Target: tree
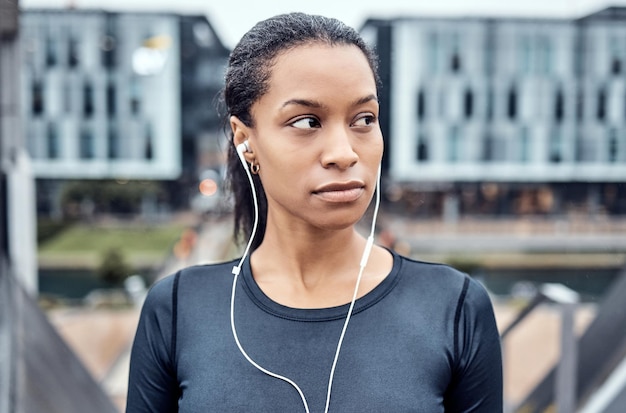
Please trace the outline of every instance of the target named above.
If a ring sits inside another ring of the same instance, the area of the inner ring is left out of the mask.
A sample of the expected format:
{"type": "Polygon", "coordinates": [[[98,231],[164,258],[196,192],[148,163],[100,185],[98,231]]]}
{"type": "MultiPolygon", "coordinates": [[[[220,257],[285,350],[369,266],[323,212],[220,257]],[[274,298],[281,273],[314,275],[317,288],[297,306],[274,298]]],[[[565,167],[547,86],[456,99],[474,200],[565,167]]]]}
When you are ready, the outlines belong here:
{"type": "Polygon", "coordinates": [[[114,285],[119,285],[131,274],[132,270],[123,253],[119,248],[113,247],[106,250],[103,255],[99,266],[96,271],[97,275],[108,283],[114,285]]]}

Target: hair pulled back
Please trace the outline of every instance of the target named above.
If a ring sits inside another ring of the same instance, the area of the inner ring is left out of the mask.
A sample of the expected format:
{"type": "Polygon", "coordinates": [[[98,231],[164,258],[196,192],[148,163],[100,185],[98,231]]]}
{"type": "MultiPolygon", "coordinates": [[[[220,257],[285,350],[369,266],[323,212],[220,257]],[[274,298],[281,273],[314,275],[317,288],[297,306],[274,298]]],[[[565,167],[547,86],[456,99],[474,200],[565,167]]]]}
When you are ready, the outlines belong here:
{"type": "MultiPolygon", "coordinates": [[[[373,51],[365,42],[357,31],[336,19],[301,13],[290,13],[276,16],[260,22],[245,34],[230,54],[223,97],[226,109],[226,125],[230,116],[235,116],[247,126],[254,127],[254,120],[251,113],[252,106],[267,92],[274,62],[278,55],[302,45],[318,43],[330,45],[354,45],[363,52],[372,70],[377,86],[380,84],[377,72],[377,59],[373,51]]],[[[246,174],[241,165],[232,140],[233,135],[231,130],[227,159],[227,183],[234,195],[234,225],[235,239],[239,240],[245,234],[251,233],[254,217],[253,200],[246,174]]],[[[257,175],[252,175],[259,203],[259,226],[251,249],[258,247],[264,237],[267,215],[267,202],[261,181],[257,175]]]]}

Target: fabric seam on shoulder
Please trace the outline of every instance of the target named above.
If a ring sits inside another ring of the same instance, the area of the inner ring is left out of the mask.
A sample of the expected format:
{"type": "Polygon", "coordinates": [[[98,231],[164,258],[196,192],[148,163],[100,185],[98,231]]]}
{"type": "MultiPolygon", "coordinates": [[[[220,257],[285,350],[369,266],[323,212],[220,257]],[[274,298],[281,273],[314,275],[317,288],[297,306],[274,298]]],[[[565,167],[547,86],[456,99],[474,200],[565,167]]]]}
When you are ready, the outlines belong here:
{"type": "Polygon", "coordinates": [[[179,280],[181,272],[179,270],[174,277],[172,292],[172,323],[171,327],[172,331],[171,335],[170,356],[170,360],[172,367],[176,372],[176,361],[177,339],[177,323],[178,301],[178,288],[179,280]]]}
{"type": "Polygon", "coordinates": [[[458,300],[455,314],[454,325],[454,357],[455,361],[459,359],[459,346],[458,342],[459,326],[462,308],[463,307],[468,288],[469,288],[469,276],[466,275],[464,279],[464,283],[460,294],[458,300]]]}

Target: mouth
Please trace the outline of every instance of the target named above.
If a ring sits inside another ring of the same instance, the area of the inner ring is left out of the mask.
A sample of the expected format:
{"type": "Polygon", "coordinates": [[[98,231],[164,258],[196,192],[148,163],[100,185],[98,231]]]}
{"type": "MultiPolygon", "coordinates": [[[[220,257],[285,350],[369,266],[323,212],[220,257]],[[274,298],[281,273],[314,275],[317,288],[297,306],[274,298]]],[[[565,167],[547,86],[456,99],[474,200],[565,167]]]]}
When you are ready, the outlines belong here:
{"type": "Polygon", "coordinates": [[[342,203],[353,202],[360,198],[365,191],[364,184],[359,181],[349,181],[351,182],[339,183],[331,183],[322,186],[313,191],[313,195],[318,197],[327,202],[336,203],[342,203]]]}

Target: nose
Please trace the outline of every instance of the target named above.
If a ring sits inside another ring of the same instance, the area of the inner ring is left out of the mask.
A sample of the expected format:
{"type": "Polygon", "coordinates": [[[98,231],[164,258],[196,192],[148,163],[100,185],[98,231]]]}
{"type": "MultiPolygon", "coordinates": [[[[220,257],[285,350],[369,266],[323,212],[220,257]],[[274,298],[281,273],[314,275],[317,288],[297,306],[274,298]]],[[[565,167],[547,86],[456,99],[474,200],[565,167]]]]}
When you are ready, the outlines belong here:
{"type": "Polygon", "coordinates": [[[338,128],[328,135],[325,141],[324,139],[321,159],[322,167],[327,168],[336,167],[343,170],[352,167],[358,162],[359,158],[358,154],[354,151],[349,132],[342,128],[338,128]]]}

